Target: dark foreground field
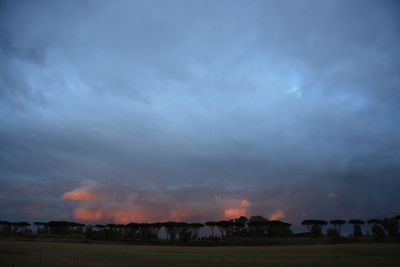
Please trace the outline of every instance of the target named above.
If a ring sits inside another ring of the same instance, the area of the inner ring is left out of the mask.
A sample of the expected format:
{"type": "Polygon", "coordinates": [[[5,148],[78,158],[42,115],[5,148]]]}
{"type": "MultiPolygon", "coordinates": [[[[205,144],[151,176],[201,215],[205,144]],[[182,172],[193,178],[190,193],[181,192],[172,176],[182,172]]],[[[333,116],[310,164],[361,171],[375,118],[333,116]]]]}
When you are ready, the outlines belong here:
{"type": "Polygon", "coordinates": [[[287,265],[294,266],[400,266],[400,244],[357,244],[335,245],[257,247],[188,247],[166,246],[139,246],[116,244],[87,244],[46,242],[0,241],[0,266],[162,266],[166,265],[173,266],[197,266],[201,265],[234,266],[266,266],[283,266],[287,265]]]}

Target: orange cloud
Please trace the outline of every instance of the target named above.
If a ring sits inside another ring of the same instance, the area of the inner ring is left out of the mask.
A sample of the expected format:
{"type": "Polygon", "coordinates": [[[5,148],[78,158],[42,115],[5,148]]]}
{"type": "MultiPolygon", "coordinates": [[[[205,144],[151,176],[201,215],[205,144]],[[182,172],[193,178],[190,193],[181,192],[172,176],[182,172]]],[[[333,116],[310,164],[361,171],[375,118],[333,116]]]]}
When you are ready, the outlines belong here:
{"type": "Polygon", "coordinates": [[[109,216],[115,223],[122,224],[127,224],[131,222],[144,222],[151,221],[151,216],[145,212],[137,211],[113,211],[109,216]]]}
{"type": "Polygon", "coordinates": [[[64,201],[70,201],[77,202],[84,201],[95,200],[97,199],[97,195],[96,188],[99,186],[93,181],[86,181],[79,187],[71,191],[67,192],[63,194],[62,199],[64,201]]]}
{"type": "Polygon", "coordinates": [[[246,216],[246,210],[241,208],[234,208],[232,209],[228,209],[224,211],[224,215],[225,217],[230,219],[237,218],[241,216],[246,216]]]}
{"type": "Polygon", "coordinates": [[[100,184],[93,181],[85,181],[80,186],[73,190],[63,194],[62,200],[67,201],[81,202],[78,207],[74,210],[73,215],[74,219],[82,221],[93,222],[111,222],[125,224],[132,222],[148,222],[153,221],[155,217],[161,217],[160,214],[164,214],[163,218],[167,218],[168,211],[157,209],[159,203],[151,203],[149,206],[144,203],[139,204],[135,203],[138,199],[140,195],[133,193],[127,193],[125,197],[121,197],[121,194],[113,192],[107,192],[107,188],[100,184]]]}
{"type": "Polygon", "coordinates": [[[241,216],[247,216],[248,214],[248,208],[250,207],[250,203],[246,200],[242,200],[240,203],[240,206],[236,208],[229,208],[224,211],[224,217],[227,219],[232,219],[237,218],[241,216]]]}
{"type": "Polygon", "coordinates": [[[202,208],[198,206],[184,207],[186,208],[171,209],[175,203],[170,203],[165,206],[161,203],[133,203],[131,198],[129,196],[124,200],[115,199],[110,196],[104,196],[94,201],[88,202],[83,202],[74,210],[73,217],[77,220],[91,222],[112,222],[120,224],[126,224],[132,222],[146,222],[167,221],[171,220],[176,221],[189,221],[194,217],[202,216],[202,208]],[[108,201],[102,201],[104,197],[108,201]]]}
{"type": "Polygon", "coordinates": [[[85,221],[97,221],[101,220],[104,216],[103,212],[99,210],[92,210],[86,207],[80,207],[74,210],[74,218],[78,220],[85,221]]]}
{"type": "Polygon", "coordinates": [[[250,203],[246,200],[242,200],[241,203],[241,205],[239,205],[243,208],[247,208],[250,207],[250,203]]]}
{"type": "Polygon", "coordinates": [[[238,200],[218,198],[210,199],[210,202],[187,202],[185,203],[177,202],[175,198],[169,194],[162,193],[149,195],[129,190],[129,188],[122,188],[110,190],[110,187],[94,181],[85,181],[79,186],[70,191],[64,193],[61,199],[64,201],[70,201],[77,202],[77,205],[73,211],[73,216],[74,220],[89,222],[126,224],[132,222],[152,222],[172,220],[175,221],[202,221],[219,219],[230,219],[237,218],[241,216],[249,216],[251,203],[246,199],[238,200]],[[213,206],[213,210],[208,210],[211,205],[213,206]]]}
{"type": "Polygon", "coordinates": [[[270,216],[270,220],[279,220],[285,218],[285,212],[282,210],[278,210],[270,216]]]}
{"type": "Polygon", "coordinates": [[[119,224],[126,224],[132,222],[149,222],[154,220],[153,217],[155,215],[148,211],[143,210],[139,208],[131,207],[125,207],[122,206],[118,207],[78,207],[74,212],[74,218],[78,220],[85,221],[95,222],[96,221],[102,221],[113,222],[119,224]]]}
{"type": "Polygon", "coordinates": [[[83,201],[96,200],[97,198],[97,194],[93,192],[91,192],[87,190],[79,189],[75,189],[75,190],[68,192],[64,193],[62,197],[62,200],[67,201],[72,201],[76,202],[83,201]]]}

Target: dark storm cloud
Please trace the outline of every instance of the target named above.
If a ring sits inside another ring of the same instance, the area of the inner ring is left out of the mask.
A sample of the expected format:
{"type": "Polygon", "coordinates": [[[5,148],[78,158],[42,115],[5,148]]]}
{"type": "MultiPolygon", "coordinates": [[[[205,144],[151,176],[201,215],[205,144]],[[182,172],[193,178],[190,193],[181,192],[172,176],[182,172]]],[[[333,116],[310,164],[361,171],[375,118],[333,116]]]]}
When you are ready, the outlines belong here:
{"type": "Polygon", "coordinates": [[[255,1],[248,3],[238,1],[198,2],[117,1],[25,2],[4,1],[0,7],[0,183],[3,188],[22,188],[35,182],[44,190],[34,199],[38,203],[51,199],[49,208],[32,207],[32,212],[24,210],[29,198],[10,190],[2,192],[3,206],[11,207],[2,217],[37,215],[45,216],[74,216],[81,219],[122,221],[141,217],[151,220],[173,218],[195,220],[239,214],[284,215],[286,219],[297,221],[307,216],[328,218],[340,216],[350,217],[389,216],[399,213],[394,204],[400,200],[393,188],[399,188],[400,135],[399,130],[400,39],[399,4],[395,1],[255,1]],[[98,198],[80,204],[60,200],[65,192],[85,192],[87,180],[104,189],[98,198]],[[153,211],[154,217],[143,211],[147,208],[153,211]],[[123,211],[130,216],[121,217],[123,211]]]}

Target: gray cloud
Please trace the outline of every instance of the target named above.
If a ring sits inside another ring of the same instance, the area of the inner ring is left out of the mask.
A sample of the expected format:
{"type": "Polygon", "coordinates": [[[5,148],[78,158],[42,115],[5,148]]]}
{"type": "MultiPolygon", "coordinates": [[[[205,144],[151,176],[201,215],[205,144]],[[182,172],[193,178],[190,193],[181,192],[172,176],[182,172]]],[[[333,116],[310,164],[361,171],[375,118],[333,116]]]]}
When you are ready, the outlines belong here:
{"type": "MultiPolygon", "coordinates": [[[[163,210],[186,209],[196,202],[211,203],[215,196],[232,201],[249,200],[248,212],[267,215],[283,209],[286,219],[296,221],[306,216],[321,217],[351,217],[390,216],[399,213],[394,204],[400,200],[393,188],[398,188],[400,147],[398,126],[399,110],[399,4],[395,1],[308,1],[300,3],[289,1],[258,1],[247,3],[236,1],[206,2],[109,2],[87,1],[57,2],[21,2],[5,1],[0,7],[0,130],[0,184],[4,188],[37,182],[44,188],[37,201],[52,197],[53,203],[46,216],[72,216],[77,204],[61,202],[61,195],[89,179],[107,185],[109,196],[121,186],[129,189],[121,195],[140,194],[143,207],[154,205],[145,199],[156,193],[171,199],[163,210]]],[[[19,212],[1,215],[12,219],[24,213],[23,202],[12,202],[7,195],[7,202],[19,212]]],[[[200,208],[205,214],[196,219],[223,216],[223,204],[216,211],[200,208]]]]}

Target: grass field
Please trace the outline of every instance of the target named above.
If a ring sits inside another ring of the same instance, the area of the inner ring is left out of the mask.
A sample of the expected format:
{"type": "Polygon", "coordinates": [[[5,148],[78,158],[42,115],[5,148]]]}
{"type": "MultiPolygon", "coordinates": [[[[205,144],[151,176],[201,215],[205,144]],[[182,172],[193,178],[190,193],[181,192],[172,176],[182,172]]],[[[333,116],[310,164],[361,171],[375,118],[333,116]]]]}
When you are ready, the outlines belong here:
{"type": "Polygon", "coordinates": [[[140,246],[116,244],[89,244],[50,242],[0,241],[0,266],[166,266],[267,266],[380,266],[400,266],[400,244],[357,244],[335,245],[252,247],[188,247],[166,246],[140,246]]]}

